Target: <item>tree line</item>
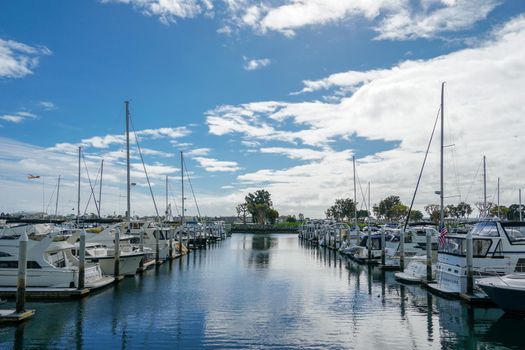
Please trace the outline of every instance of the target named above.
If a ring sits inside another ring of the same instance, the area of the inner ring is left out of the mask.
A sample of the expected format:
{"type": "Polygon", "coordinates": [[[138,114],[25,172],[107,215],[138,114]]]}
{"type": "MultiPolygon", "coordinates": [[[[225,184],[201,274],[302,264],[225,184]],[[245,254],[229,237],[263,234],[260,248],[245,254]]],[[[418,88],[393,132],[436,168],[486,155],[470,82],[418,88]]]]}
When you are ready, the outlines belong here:
{"type": "MultiPolygon", "coordinates": [[[[378,219],[394,222],[405,220],[408,213],[409,207],[401,202],[399,195],[392,195],[383,199],[372,207],[374,216],[378,219]]],[[[349,198],[336,199],[334,204],[328,208],[325,212],[327,218],[343,221],[350,221],[354,219],[354,211],[358,203],[349,198]]],[[[444,213],[445,217],[458,219],[467,218],[472,214],[473,210],[472,206],[465,202],[461,202],[456,205],[450,204],[445,207],[444,213]]],[[[514,221],[519,220],[519,204],[513,204],[508,207],[503,206],[499,206],[499,215],[500,219],[514,221]]],[[[440,218],[440,206],[437,204],[429,204],[424,207],[424,211],[428,214],[430,220],[437,224],[440,218]]],[[[424,216],[421,211],[413,209],[410,214],[410,221],[421,221],[424,216]]],[[[498,216],[498,206],[488,202],[486,211],[492,216],[498,216]]],[[[357,219],[362,219],[368,216],[368,210],[357,210],[357,219]]],[[[482,211],[484,206],[482,202],[474,204],[478,210],[482,211]]],[[[522,206],[522,216],[525,217],[525,206],[522,206]]]]}

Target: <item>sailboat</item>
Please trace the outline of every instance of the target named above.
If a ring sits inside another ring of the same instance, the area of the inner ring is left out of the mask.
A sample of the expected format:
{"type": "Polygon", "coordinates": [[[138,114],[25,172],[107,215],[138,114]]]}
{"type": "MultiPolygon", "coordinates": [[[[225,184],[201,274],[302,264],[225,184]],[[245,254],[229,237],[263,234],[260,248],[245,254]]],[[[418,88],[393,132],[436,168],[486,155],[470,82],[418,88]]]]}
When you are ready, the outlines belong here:
{"type": "MultiPolygon", "coordinates": [[[[421,170],[412,201],[400,239],[399,254],[396,254],[396,258],[399,257],[399,266],[401,270],[394,275],[398,281],[413,283],[419,283],[428,282],[435,278],[436,270],[432,263],[432,252],[438,249],[438,238],[439,234],[442,230],[446,230],[444,220],[444,123],[444,89],[445,83],[443,82],[441,86],[440,125],[440,189],[439,193],[440,197],[440,211],[439,232],[434,228],[425,228],[420,230],[416,230],[414,237],[426,241],[417,247],[423,249],[426,256],[418,254],[418,250],[411,258],[405,269],[404,263],[406,238],[409,238],[409,242],[412,242],[411,235],[405,235],[411,211],[417,191],[426,160],[426,154],[421,170]]],[[[432,140],[433,132],[428,146],[429,148],[432,140]]]]}

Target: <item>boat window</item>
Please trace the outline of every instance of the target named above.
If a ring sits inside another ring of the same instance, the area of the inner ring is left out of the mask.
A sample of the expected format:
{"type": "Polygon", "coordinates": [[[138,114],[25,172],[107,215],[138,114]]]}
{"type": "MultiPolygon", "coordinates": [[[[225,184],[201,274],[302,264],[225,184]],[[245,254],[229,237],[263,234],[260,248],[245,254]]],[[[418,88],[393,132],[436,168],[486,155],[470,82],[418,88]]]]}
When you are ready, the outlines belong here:
{"type": "MultiPolygon", "coordinates": [[[[14,269],[18,268],[18,261],[0,261],[0,268],[10,268],[14,269]]],[[[35,261],[27,261],[27,268],[32,269],[41,269],[41,266],[35,261]]]]}
{"type": "Polygon", "coordinates": [[[503,228],[505,231],[511,243],[525,244],[525,226],[509,225],[502,224],[503,228]]]}
{"type": "Polygon", "coordinates": [[[472,233],[473,235],[489,237],[498,237],[499,235],[496,222],[481,222],[477,224],[472,228],[472,233]]]}
{"type": "MultiPolygon", "coordinates": [[[[446,237],[444,247],[440,252],[456,255],[462,256],[466,256],[466,239],[457,237],[446,237]]],[[[490,248],[492,241],[488,239],[473,239],[472,245],[473,247],[473,257],[482,257],[486,256],[490,248]]]]}
{"type": "Polygon", "coordinates": [[[525,259],[523,258],[519,258],[515,268],[514,272],[525,272],[525,259]]]}
{"type": "Polygon", "coordinates": [[[372,241],[372,250],[380,250],[381,248],[381,239],[379,238],[373,238],[372,241]]]}
{"type": "Polygon", "coordinates": [[[0,257],[7,257],[11,256],[11,254],[4,252],[0,251],[0,257]]]}

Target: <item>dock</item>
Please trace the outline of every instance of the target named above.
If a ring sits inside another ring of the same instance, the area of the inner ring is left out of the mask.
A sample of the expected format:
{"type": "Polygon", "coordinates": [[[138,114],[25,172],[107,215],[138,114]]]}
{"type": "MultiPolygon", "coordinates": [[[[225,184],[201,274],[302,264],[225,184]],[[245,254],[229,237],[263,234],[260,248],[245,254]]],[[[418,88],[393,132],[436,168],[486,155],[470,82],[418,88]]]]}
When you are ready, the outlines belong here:
{"type": "MultiPolygon", "coordinates": [[[[79,299],[87,296],[91,291],[87,288],[82,289],[70,288],[41,288],[27,287],[25,293],[27,300],[45,300],[68,299],[79,299]]],[[[3,298],[12,299],[16,298],[17,288],[15,287],[0,287],[0,297],[3,298]]]]}
{"type": "Polygon", "coordinates": [[[17,314],[16,309],[0,309],[0,323],[17,323],[22,322],[28,319],[34,315],[35,314],[35,310],[26,310],[18,313],[17,314]]]}

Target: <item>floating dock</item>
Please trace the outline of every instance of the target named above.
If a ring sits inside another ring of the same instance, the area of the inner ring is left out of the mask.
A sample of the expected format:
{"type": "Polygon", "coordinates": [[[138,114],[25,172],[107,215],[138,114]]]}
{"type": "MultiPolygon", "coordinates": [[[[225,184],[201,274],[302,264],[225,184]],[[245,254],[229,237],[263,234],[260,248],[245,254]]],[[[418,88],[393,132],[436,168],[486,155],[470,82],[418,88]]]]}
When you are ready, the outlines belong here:
{"type": "Polygon", "coordinates": [[[0,323],[18,323],[26,320],[31,317],[35,314],[35,310],[26,310],[17,314],[16,309],[0,309],[0,323]]]}
{"type": "MultiPolygon", "coordinates": [[[[71,288],[41,288],[27,287],[25,293],[27,300],[38,300],[61,299],[77,299],[82,298],[88,295],[90,291],[88,288],[81,289],[71,288]]],[[[15,287],[0,287],[0,297],[10,299],[16,298],[17,288],[15,287]]]]}

